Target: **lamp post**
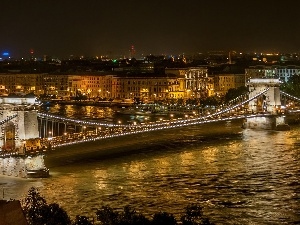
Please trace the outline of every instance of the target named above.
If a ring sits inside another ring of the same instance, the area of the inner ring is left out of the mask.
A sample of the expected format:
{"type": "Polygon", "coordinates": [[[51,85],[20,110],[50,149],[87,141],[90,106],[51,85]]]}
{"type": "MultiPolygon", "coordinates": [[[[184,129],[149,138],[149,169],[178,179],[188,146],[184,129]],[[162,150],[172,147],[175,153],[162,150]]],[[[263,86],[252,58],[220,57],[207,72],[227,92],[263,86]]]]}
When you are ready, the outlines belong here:
{"type": "Polygon", "coordinates": [[[82,130],[83,135],[85,135],[86,130],[86,126],[84,126],[83,125],[82,130]]]}
{"type": "Polygon", "coordinates": [[[170,114],[171,120],[173,120],[174,115],[172,114],[170,114]]]}
{"type": "Polygon", "coordinates": [[[63,137],[65,138],[63,138],[66,143],[67,137],[67,132],[65,132],[63,137]]]}
{"type": "Polygon", "coordinates": [[[48,140],[52,140],[52,133],[51,130],[48,134],[48,140]]]}

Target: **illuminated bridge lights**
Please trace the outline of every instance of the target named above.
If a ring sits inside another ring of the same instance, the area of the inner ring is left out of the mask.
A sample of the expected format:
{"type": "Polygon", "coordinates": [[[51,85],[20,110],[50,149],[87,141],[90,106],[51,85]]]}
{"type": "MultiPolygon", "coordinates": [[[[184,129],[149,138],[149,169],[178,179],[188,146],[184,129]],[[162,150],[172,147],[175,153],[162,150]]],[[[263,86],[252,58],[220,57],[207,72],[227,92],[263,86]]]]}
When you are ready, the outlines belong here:
{"type": "Polygon", "coordinates": [[[2,125],[7,122],[18,116],[16,113],[15,115],[9,116],[5,119],[1,121],[0,120],[0,125],[2,125]]]}
{"type": "Polygon", "coordinates": [[[56,119],[61,121],[64,122],[69,122],[82,125],[82,124],[89,125],[98,126],[115,127],[126,127],[130,125],[115,124],[107,123],[101,123],[89,121],[84,120],[74,119],[69,118],[55,115],[43,113],[38,113],[38,116],[42,118],[52,119],[56,119]]]}
{"type": "MultiPolygon", "coordinates": [[[[270,89],[268,88],[263,91],[257,94],[251,98],[246,100],[243,98],[238,98],[245,101],[240,102],[235,105],[230,105],[226,107],[219,109],[215,112],[205,116],[191,118],[185,117],[185,119],[178,118],[177,120],[171,118],[170,120],[164,121],[160,120],[156,122],[152,122],[140,124],[136,124],[125,125],[118,123],[119,124],[103,123],[94,122],[83,120],[72,119],[68,118],[44,113],[39,113],[39,116],[45,118],[52,118],[61,120],[63,122],[71,122],[82,125],[101,126],[106,126],[106,133],[99,132],[91,137],[78,138],[74,137],[70,142],[57,143],[53,143],[52,147],[56,147],[97,140],[129,135],[166,129],[178,128],[193,125],[204,124],[221,121],[226,121],[230,120],[250,118],[264,116],[271,116],[271,114],[247,114],[243,112],[242,114],[238,113],[239,108],[240,109],[244,108],[242,106],[267,92],[270,89]],[[231,110],[238,110],[233,112],[231,110]]],[[[296,96],[294,99],[299,100],[296,96]]],[[[287,95],[289,94],[283,93],[287,95]]]]}
{"type": "Polygon", "coordinates": [[[298,98],[287,93],[282,91],[280,91],[280,93],[291,98],[300,102],[300,98],[298,98]]]}

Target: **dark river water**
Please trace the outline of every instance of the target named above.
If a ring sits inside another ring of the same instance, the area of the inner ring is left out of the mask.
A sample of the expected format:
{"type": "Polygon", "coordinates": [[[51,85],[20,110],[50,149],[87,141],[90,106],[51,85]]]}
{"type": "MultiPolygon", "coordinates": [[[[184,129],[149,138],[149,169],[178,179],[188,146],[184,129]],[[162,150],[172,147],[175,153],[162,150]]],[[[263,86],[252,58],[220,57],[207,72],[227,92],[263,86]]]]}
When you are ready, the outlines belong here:
{"type": "MultiPolygon", "coordinates": [[[[217,224],[300,224],[300,125],[292,126],[290,131],[278,131],[241,129],[239,124],[234,122],[221,123],[208,126],[200,126],[176,132],[168,131],[166,140],[158,143],[151,141],[136,151],[117,157],[112,157],[99,160],[85,161],[51,168],[51,178],[41,179],[25,179],[0,176],[0,186],[3,190],[4,199],[23,199],[30,187],[37,187],[48,203],[56,202],[65,209],[73,219],[77,214],[94,217],[96,209],[104,205],[108,205],[119,210],[126,205],[130,205],[140,212],[149,217],[156,212],[165,211],[174,214],[178,219],[188,204],[195,203],[202,205],[205,216],[217,224]],[[218,134],[215,130],[227,131],[218,134]]],[[[109,118],[114,121],[116,116],[108,109],[101,111],[104,115],[112,113],[109,118]]],[[[72,114],[65,109],[50,109],[61,114],[72,114]]],[[[90,114],[95,116],[98,112],[90,114]]]]}

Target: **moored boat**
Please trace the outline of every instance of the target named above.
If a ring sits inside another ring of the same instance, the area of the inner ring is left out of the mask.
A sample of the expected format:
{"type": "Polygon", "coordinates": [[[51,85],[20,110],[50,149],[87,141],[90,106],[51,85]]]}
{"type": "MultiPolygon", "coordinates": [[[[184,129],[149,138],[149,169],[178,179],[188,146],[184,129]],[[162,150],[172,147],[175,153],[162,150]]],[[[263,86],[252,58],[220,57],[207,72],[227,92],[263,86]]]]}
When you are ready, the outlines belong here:
{"type": "Polygon", "coordinates": [[[27,178],[45,178],[49,177],[49,169],[47,168],[42,168],[44,169],[28,170],[27,171],[27,178]]]}

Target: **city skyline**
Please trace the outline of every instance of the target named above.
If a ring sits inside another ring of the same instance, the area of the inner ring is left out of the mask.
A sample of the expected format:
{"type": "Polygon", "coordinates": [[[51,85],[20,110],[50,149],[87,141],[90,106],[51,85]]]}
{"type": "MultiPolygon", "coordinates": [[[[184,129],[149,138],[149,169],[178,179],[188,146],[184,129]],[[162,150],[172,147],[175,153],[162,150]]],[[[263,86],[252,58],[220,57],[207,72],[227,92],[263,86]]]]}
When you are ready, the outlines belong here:
{"type": "Polygon", "coordinates": [[[1,56],[6,52],[14,58],[25,57],[31,54],[56,56],[62,58],[72,55],[95,56],[99,55],[122,56],[128,57],[133,46],[137,56],[153,54],[193,54],[199,52],[220,50],[225,51],[233,50],[247,52],[267,52],[299,52],[299,42],[297,37],[300,33],[299,28],[294,25],[299,23],[300,19],[297,15],[297,10],[300,3],[292,1],[274,3],[268,0],[262,2],[257,0],[241,4],[237,0],[221,1],[205,1],[188,0],[184,2],[180,1],[160,1],[156,0],[145,2],[134,0],[125,1],[103,2],[92,0],[87,2],[66,0],[62,2],[53,2],[49,0],[41,2],[35,0],[28,2],[14,0],[2,3],[2,22],[0,26],[3,32],[0,36],[0,48],[1,56]]]}

